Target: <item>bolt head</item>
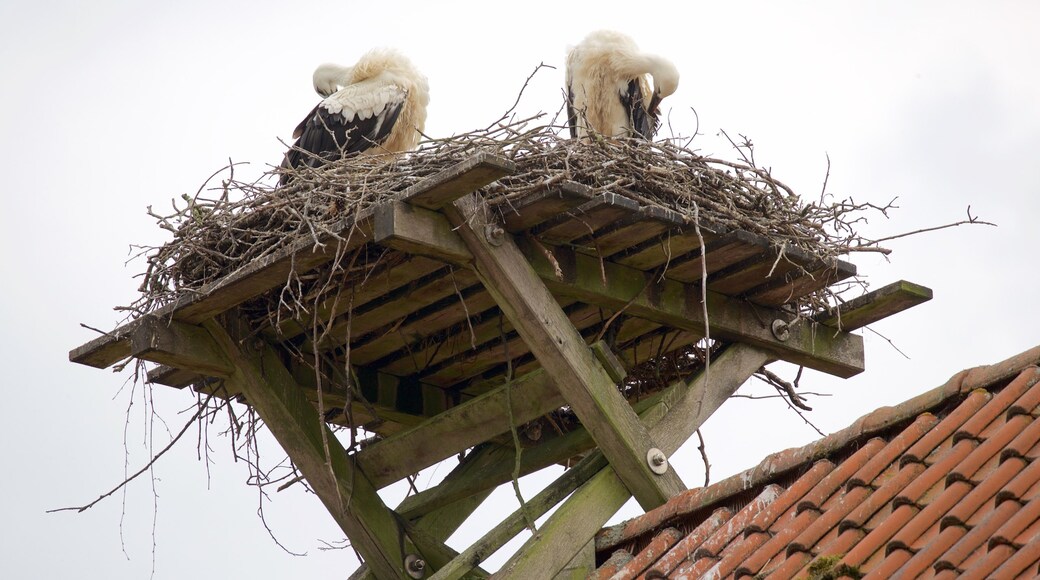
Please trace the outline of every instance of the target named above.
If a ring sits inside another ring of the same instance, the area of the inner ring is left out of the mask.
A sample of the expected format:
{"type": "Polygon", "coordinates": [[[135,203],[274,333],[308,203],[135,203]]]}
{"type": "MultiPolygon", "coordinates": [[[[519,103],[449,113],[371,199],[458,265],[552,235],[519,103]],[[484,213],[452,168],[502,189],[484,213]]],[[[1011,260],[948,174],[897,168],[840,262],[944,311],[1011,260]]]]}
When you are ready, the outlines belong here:
{"type": "Polygon", "coordinates": [[[771,329],[774,336],[778,341],[784,342],[790,338],[790,326],[788,322],[780,319],[777,319],[772,322],[771,329]]]}
{"type": "Polygon", "coordinates": [[[647,462],[651,470],[656,474],[661,475],[667,472],[668,468],[667,456],[659,449],[655,448],[650,448],[647,453],[647,462]]]}

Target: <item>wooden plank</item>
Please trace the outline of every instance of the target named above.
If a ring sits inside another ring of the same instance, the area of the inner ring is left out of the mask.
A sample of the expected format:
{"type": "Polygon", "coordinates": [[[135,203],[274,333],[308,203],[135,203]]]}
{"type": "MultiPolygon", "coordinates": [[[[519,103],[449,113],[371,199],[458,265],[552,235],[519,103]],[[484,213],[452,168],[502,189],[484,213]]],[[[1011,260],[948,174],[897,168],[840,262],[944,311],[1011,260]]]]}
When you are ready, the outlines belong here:
{"type": "Polygon", "coordinates": [[[541,191],[526,196],[516,202],[501,205],[502,216],[505,230],[513,233],[517,233],[539,225],[552,218],[588,202],[593,198],[589,187],[572,181],[565,181],[541,191]]]}
{"type": "Polygon", "coordinates": [[[198,326],[190,325],[171,320],[161,320],[153,316],[144,316],[131,337],[131,356],[152,362],[189,369],[201,375],[223,378],[229,377],[234,370],[231,364],[223,355],[207,332],[198,326]]]}
{"type": "MultiPolygon", "coordinates": [[[[613,311],[624,309],[626,314],[703,335],[705,323],[700,287],[670,279],[671,269],[664,280],[643,271],[586,255],[573,249],[544,243],[536,245],[521,239],[520,247],[526,259],[557,298],[568,297],[613,311]]],[[[748,305],[743,300],[729,297],[709,290],[707,308],[712,337],[732,342],[746,342],[773,351],[784,360],[844,378],[863,372],[863,338],[847,333],[817,333],[806,323],[792,324],[789,338],[782,342],[771,332],[771,322],[776,319],[789,320],[791,315],[779,310],[748,305]]],[[[727,254],[730,258],[755,248],[757,237],[745,232],[734,231],[717,240],[721,243],[709,257],[708,265],[718,252],[727,254]]]]}
{"type": "Polygon", "coordinates": [[[406,189],[397,199],[429,210],[437,210],[462,196],[474,191],[516,171],[516,164],[509,160],[486,152],[480,152],[455,165],[423,179],[406,189]]]}
{"type": "Polygon", "coordinates": [[[644,427],[550,293],[538,278],[510,236],[506,234],[496,237],[484,236],[484,228],[489,222],[480,198],[473,193],[456,201],[445,212],[474,256],[474,263],[483,283],[515,326],[521,337],[555,381],[559,389],[644,509],[657,507],[685,488],[672,468],[660,476],[652,472],[646,460],[647,451],[655,445],[644,427]]]}
{"type": "Polygon", "coordinates": [[[706,241],[703,256],[700,251],[692,252],[676,257],[669,262],[665,275],[669,278],[686,283],[700,283],[704,270],[710,274],[757,255],[765,255],[768,249],[768,240],[740,230],[736,230],[711,241],[706,241]],[[702,262],[707,265],[702,267],[702,262]]]}
{"type": "Polygon", "coordinates": [[[641,206],[637,212],[592,235],[579,238],[573,241],[574,245],[583,248],[597,256],[606,258],[634,245],[655,238],[666,231],[685,224],[684,218],[676,212],[655,206],[641,206]]]}
{"type": "MultiPolygon", "coordinates": [[[[319,239],[320,245],[311,239],[304,239],[270,255],[253,261],[232,273],[152,313],[160,318],[167,317],[192,324],[206,320],[286,282],[291,272],[304,272],[317,267],[336,257],[359,247],[371,239],[374,208],[369,208],[356,215],[342,220],[319,239]]],[[[455,199],[515,170],[514,164],[507,160],[482,152],[410,187],[395,197],[401,200],[435,206],[443,200],[455,199]]],[[[136,319],[103,336],[70,350],[69,361],[104,369],[130,355],[129,336],[139,323],[136,319]]]]}
{"type": "Polygon", "coordinates": [[[398,201],[388,201],[375,207],[373,242],[407,253],[422,255],[458,264],[465,263],[470,257],[468,249],[448,226],[446,218],[439,213],[398,201]],[[418,227],[425,222],[436,222],[443,221],[443,226],[434,228],[418,227]],[[409,215],[415,213],[424,214],[422,218],[414,218],[409,215]],[[430,236],[439,236],[439,239],[430,239],[430,236]]]}
{"type": "Polygon", "coordinates": [[[639,203],[619,194],[606,191],[592,200],[575,209],[560,215],[541,224],[533,229],[532,234],[551,243],[565,243],[581,237],[594,234],[599,229],[614,223],[639,210],[639,203]]]}
{"type": "Polygon", "coordinates": [[[257,344],[255,340],[240,340],[249,335],[246,326],[234,320],[229,332],[214,320],[202,323],[236,369],[227,380],[245,393],[250,404],[302,474],[357,550],[379,578],[404,578],[405,535],[397,520],[386,507],[365,475],[354,468],[336,437],[325,425],[270,346],[257,344]]]}
{"type": "Polygon", "coordinates": [[[700,238],[704,238],[706,243],[713,240],[716,236],[708,232],[703,232],[699,238],[688,226],[684,231],[670,231],[659,237],[650,239],[626,249],[612,257],[613,262],[643,270],[647,270],[661,266],[670,266],[672,260],[694,252],[699,256],[700,250],[700,238]]]}
{"type": "Polygon", "coordinates": [[[146,382],[181,389],[198,382],[206,381],[205,377],[193,371],[165,365],[161,365],[147,371],[146,382]]]}
{"type": "Polygon", "coordinates": [[[855,265],[847,262],[835,259],[828,263],[816,262],[812,265],[789,272],[773,282],[768,282],[746,293],[746,297],[754,303],[769,306],[780,306],[802,297],[840,281],[856,275],[857,270],[855,265]]]}
{"type": "Polygon", "coordinates": [[[797,272],[802,268],[815,269],[819,264],[819,260],[796,248],[787,248],[781,253],[771,247],[764,256],[757,256],[709,275],[708,286],[713,291],[732,296],[740,295],[775,280],[783,282],[788,274],[797,272]]]}
{"type": "MultiPolygon", "coordinates": [[[[572,558],[624,504],[631,495],[615,472],[608,467],[600,471],[570,497],[496,574],[496,578],[550,578],[560,572],[572,558]]],[[[756,371],[770,360],[771,355],[752,346],[731,345],[710,367],[708,371],[700,373],[685,389],[670,389],[659,406],[668,409],[663,417],[653,424],[651,431],[667,456],[673,454],[712,413],[756,371]]],[[[591,456],[582,461],[591,461],[591,456]]]]}
{"type": "Polygon", "coordinates": [[[498,311],[493,299],[479,284],[461,288],[457,295],[449,296],[404,316],[353,340],[350,355],[352,364],[384,366],[406,357],[410,360],[401,367],[386,368],[387,373],[410,374],[425,366],[423,361],[430,360],[430,350],[452,339],[446,337],[454,337],[468,344],[468,333],[470,325],[466,320],[472,317],[474,325],[485,317],[493,316],[488,310],[498,311]],[[437,344],[429,344],[430,340],[437,344]]]}
{"type": "Polygon", "coordinates": [[[429,419],[423,423],[364,449],[355,455],[358,463],[376,488],[382,488],[469,448],[509,431],[510,407],[514,423],[519,426],[567,404],[548,375],[541,369],[483,395],[465,402],[429,419]]]}
{"type": "Polygon", "coordinates": [[[932,289],[903,280],[900,280],[851,300],[839,306],[836,313],[820,313],[814,318],[821,324],[848,332],[858,329],[933,299],[932,289]]]}

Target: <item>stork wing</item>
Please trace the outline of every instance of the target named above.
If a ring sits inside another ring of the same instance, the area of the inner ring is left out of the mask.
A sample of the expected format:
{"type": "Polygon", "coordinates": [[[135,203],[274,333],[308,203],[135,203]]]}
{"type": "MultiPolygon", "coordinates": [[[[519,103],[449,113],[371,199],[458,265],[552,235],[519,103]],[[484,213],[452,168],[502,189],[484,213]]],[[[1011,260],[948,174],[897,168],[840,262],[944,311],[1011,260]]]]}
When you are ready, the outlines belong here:
{"type": "Polygon", "coordinates": [[[643,89],[638,79],[631,79],[628,84],[628,90],[620,95],[620,100],[627,113],[633,132],[651,141],[658,127],[658,120],[656,115],[647,111],[644,98],[643,89]]]}
{"type": "MultiPolygon", "coordinates": [[[[297,127],[293,135],[297,140],[286,156],[283,167],[297,167],[302,165],[318,167],[330,160],[367,150],[384,142],[392,130],[403,107],[407,94],[406,90],[391,82],[384,81],[377,78],[345,87],[321,101],[297,127]]],[[[288,174],[283,174],[282,183],[288,182],[288,174]]]]}

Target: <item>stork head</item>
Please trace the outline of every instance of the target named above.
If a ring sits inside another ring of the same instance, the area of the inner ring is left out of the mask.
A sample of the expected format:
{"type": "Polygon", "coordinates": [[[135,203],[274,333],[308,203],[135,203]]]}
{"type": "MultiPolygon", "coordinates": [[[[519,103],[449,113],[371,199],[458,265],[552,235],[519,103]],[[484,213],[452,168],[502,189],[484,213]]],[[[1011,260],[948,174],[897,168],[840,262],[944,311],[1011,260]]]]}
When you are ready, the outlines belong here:
{"type": "Polygon", "coordinates": [[[353,71],[353,67],[345,67],[330,63],[326,63],[319,66],[314,72],[312,77],[314,90],[324,98],[329,96],[348,84],[353,71]]]}
{"type": "Polygon", "coordinates": [[[647,110],[652,113],[656,112],[661,101],[666,97],[670,96],[677,90],[679,81],[679,72],[673,63],[666,59],[655,55],[647,55],[648,71],[653,79],[654,90],[647,110]]]}

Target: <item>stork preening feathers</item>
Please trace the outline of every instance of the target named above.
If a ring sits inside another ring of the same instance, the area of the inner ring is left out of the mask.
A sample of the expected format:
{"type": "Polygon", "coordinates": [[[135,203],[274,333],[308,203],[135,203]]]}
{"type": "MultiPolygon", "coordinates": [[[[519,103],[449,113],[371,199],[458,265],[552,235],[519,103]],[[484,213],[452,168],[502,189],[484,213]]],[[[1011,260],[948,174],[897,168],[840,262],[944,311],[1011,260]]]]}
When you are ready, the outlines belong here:
{"type": "Polygon", "coordinates": [[[640,52],[635,42],[624,34],[611,31],[598,31],[590,34],[567,54],[566,85],[568,105],[568,121],[571,137],[582,137],[592,133],[608,137],[642,137],[651,140],[659,125],[659,106],[662,99],[674,93],[678,86],[679,72],[671,62],[659,56],[640,52]],[[653,79],[652,93],[647,76],[653,79]]]}
{"type": "MultiPolygon", "coordinates": [[[[316,69],[313,76],[314,89],[323,98],[293,132],[294,146],[287,153],[282,166],[288,169],[303,166],[317,167],[350,154],[369,154],[403,152],[415,148],[424,129],[429,99],[428,81],[405,56],[391,49],[376,49],[367,53],[352,67],[324,64],[316,69]]],[[[283,173],[279,182],[284,185],[290,178],[291,173],[283,173]]]]}

